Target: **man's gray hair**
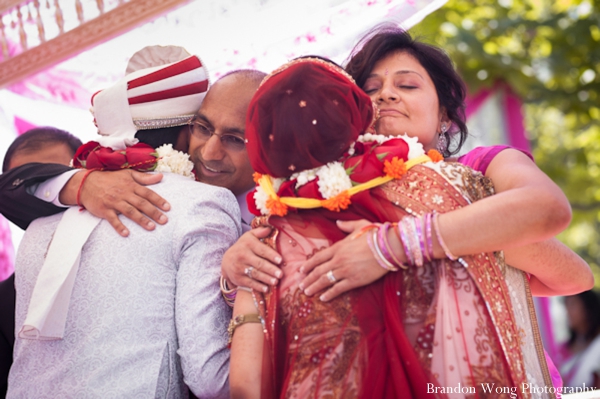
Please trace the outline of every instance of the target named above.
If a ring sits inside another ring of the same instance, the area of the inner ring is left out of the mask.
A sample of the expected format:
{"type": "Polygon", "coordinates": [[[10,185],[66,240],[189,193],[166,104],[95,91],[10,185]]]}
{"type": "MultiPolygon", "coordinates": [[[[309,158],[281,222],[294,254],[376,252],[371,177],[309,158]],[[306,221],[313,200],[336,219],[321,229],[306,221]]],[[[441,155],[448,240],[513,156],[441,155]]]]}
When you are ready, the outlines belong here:
{"type": "Polygon", "coordinates": [[[252,69],[239,69],[228,72],[217,80],[217,82],[222,79],[229,76],[236,76],[241,79],[249,83],[254,83],[257,87],[262,81],[267,74],[261,71],[256,70],[252,69]]]}

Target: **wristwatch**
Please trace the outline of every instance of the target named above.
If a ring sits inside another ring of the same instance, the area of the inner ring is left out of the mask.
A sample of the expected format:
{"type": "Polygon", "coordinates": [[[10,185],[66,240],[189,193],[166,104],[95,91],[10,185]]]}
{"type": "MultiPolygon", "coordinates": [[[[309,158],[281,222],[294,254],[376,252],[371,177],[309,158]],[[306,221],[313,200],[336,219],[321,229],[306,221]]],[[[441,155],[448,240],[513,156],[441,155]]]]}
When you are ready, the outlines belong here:
{"type": "Polygon", "coordinates": [[[230,347],[233,338],[233,334],[236,328],[243,324],[248,323],[260,323],[262,322],[261,318],[259,314],[241,314],[243,315],[238,315],[231,319],[228,328],[228,333],[229,337],[228,344],[230,347]]]}

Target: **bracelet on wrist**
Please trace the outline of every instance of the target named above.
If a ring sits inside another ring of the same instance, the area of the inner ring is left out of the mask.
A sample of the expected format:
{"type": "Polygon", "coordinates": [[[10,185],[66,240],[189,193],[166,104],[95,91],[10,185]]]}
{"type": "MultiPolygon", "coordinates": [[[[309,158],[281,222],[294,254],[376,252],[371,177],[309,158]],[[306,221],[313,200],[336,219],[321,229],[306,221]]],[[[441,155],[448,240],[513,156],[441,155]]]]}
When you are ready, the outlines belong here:
{"type": "Polygon", "coordinates": [[[76,203],[80,208],[80,210],[84,210],[86,209],[81,202],[81,193],[84,183],[90,174],[95,171],[100,170],[98,169],[88,169],[84,174],[78,188],[76,196],[76,203]]]}
{"type": "Polygon", "coordinates": [[[439,214],[435,213],[434,212],[433,219],[433,227],[435,230],[437,239],[445,254],[448,259],[455,261],[459,258],[458,257],[452,254],[446,244],[442,237],[439,227],[439,214]]]}
{"type": "Polygon", "coordinates": [[[222,296],[226,303],[231,307],[234,305],[237,293],[237,288],[229,288],[227,280],[222,276],[220,278],[220,288],[222,296]]]}
{"type": "Polygon", "coordinates": [[[240,326],[246,323],[261,323],[262,325],[262,320],[259,314],[244,314],[233,317],[230,321],[228,328],[228,337],[229,335],[228,343],[228,347],[231,347],[234,331],[240,326]]]}
{"type": "Polygon", "coordinates": [[[378,239],[379,233],[379,229],[374,229],[373,232],[367,235],[367,241],[370,248],[378,264],[383,268],[389,271],[397,271],[398,269],[384,257],[378,242],[379,238],[378,239]]]}
{"type": "Polygon", "coordinates": [[[387,223],[383,225],[385,226],[382,236],[383,238],[383,245],[387,248],[387,252],[390,258],[390,262],[396,266],[404,269],[408,269],[408,265],[406,265],[401,261],[398,258],[395,254],[389,242],[388,233],[390,230],[395,231],[396,229],[397,223],[387,223]]]}

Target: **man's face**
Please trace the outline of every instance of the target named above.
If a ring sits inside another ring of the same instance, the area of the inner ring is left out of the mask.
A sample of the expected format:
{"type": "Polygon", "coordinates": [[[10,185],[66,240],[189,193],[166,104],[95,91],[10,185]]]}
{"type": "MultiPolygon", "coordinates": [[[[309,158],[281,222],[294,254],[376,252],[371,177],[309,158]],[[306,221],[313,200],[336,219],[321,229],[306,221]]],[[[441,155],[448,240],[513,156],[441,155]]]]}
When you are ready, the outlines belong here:
{"type": "Polygon", "coordinates": [[[220,136],[225,135],[234,135],[244,139],[246,113],[251,99],[257,88],[256,85],[235,75],[230,75],[220,80],[209,90],[199,110],[196,118],[215,133],[210,138],[204,139],[195,135],[190,135],[189,155],[194,164],[196,175],[199,181],[231,190],[237,196],[252,188],[254,184],[252,175],[253,171],[249,161],[246,149],[236,150],[223,145],[220,136]]]}
{"type": "Polygon", "coordinates": [[[32,152],[21,152],[17,150],[12,157],[8,166],[11,169],[31,162],[48,163],[52,163],[68,165],[73,157],[73,152],[67,144],[61,143],[56,143],[54,144],[47,145],[43,148],[32,152]]]}

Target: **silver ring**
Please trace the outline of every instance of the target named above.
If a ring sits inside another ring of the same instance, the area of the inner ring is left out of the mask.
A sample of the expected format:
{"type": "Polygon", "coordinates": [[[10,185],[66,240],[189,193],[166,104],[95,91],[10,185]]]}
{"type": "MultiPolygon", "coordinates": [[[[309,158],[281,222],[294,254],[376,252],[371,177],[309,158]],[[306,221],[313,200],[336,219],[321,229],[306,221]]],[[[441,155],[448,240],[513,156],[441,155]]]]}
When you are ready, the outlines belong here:
{"type": "Polygon", "coordinates": [[[253,278],[252,275],[254,268],[255,267],[249,266],[251,267],[246,267],[244,270],[244,274],[250,278],[252,279],[253,278]]]}
{"type": "Polygon", "coordinates": [[[337,280],[333,274],[333,270],[331,270],[326,273],[327,280],[328,279],[331,283],[335,284],[337,281],[337,280]]]}

